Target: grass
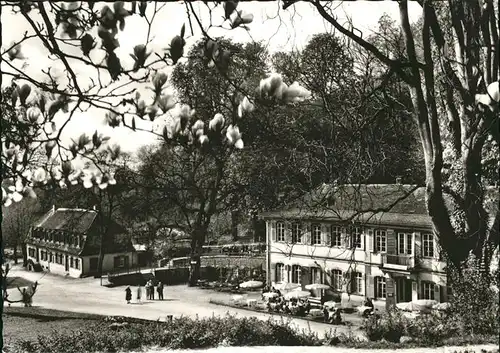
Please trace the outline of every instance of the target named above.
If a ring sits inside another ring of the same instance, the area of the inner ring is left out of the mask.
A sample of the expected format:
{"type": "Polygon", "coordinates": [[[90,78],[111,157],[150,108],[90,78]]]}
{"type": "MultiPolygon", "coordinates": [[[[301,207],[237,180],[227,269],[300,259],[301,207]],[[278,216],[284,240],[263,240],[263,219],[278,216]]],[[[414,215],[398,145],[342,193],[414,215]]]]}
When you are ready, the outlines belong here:
{"type": "Polygon", "coordinates": [[[44,335],[54,331],[63,332],[68,332],[81,328],[87,324],[95,322],[104,318],[104,316],[69,312],[33,307],[29,308],[21,307],[5,307],[2,315],[4,344],[12,343],[20,339],[36,340],[38,335],[44,335]]]}

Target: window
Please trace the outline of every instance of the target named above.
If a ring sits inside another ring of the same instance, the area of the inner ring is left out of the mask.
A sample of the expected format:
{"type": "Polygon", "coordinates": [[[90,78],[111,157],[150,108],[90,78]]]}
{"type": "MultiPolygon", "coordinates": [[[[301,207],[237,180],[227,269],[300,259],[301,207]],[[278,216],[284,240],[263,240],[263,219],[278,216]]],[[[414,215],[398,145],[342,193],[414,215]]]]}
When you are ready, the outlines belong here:
{"type": "Polygon", "coordinates": [[[80,259],[76,258],[74,260],[74,265],[75,269],[79,269],[79,260],[80,259]]]}
{"type": "Polygon", "coordinates": [[[422,281],[421,284],[421,293],[422,299],[434,300],[435,287],[434,283],[425,281],[422,281]]]}
{"type": "Polygon", "coordinates": [[[30,257],[35,257],[35,249],[33,248],[29,248],[28,251],[30,257]]]}
{"type": "Polygon", "coordinates": [[[358,248],[362,248],[362,231],[360,227],[353,227],[352,230],[351,237],[352,241],[351,243],[351,247],[358,248]]]}
{"type": "Polygon", "coordinates": [[[375,252],[386,252],[387,250],[387,242],[386,231],[384,230],[376,230],[375,233],[375,252]]]}
{"type": "Polygon", "coordinates": [[[292,224],[292,243],[300,243],[302,240],[302,236],[301,231],[302,233],[302,228],[300,223],[296,223],[292,224]]]}
{"type": "Polygon", "coordinates": [[[363,292],[363,274],[359,272],[353,272],[351,276],[351,292],[357,294],[362,294],[363,292]]]}
{"type": "Polygon", "coordinates": [[[340,270],[332,270],[332,276],[331,274],[332,282],[332,286],[335,291],[342,291],[342,282],[343,280],[342,275],[342,271],[340,270]]]}
{"type": "Polygon", "coordinates": [[[285,280],[284,275],[285,267],[283,263],[277,263],[276,265],[276,269],[275,276],[276,282],[284,282],[285,280]]]}
{"type": "Polygon", "coordinates": [[[406,254],[411,255],[412,253],[412,233],[398,233],[398,251],[400,255],[406,254]]]}
{"type": "Polygon", "coordinates": [[[283,222],[277,222],[276,227],[276,240],[279,242],[285,242],[285,227],[283,222]]]}
{"type": "Polygon", "coordinates": [[[422,238],[423,256],[426,257],[434,257],[434,243],[433,234],[424,234],[423,233],[422,238]]]}
{"type": "Polygon", "coordinates": [[[292,268],[292,275],[291,282],[294,283],[300,283],[301,275],[301,269],[299,265],[293,265],[292,268]]]}
{"type": "Polygon", "coordinates": [[[74,268],[74,261],[73,257],[70,257],[70,267],[73,268],[74,268]]]}
{"type": "Polygon", "coordinates": [[[375,297],[378,298],[386,298],[386,278],[384,277],[375,277],[375,297]]]}
{"type": "Polygon", "coordinates": [[[322,276],[321,269],[319,268],[313,268],[315,267],[311,268],[311,283],[322,283],[322,276]]]}
{"type": "Polygon", "coordinates": [[[51,252],[49,255],[49,262],[54,262],[54,256],[51,252]]]}
{"type": "Polygon", "coordinates": [[[319,224],[313,224],[312,227],[312,232],[311,243],[312,245],[321,244],[321,225],[319,224]]]}
{"type": "Polygon", "coordinates": [[[117,256],[115,257],[114,258],[114,267],[117,268],[124,268],[125,266],[126,261],[125,260],[126,256],[117,256]]]}
{"type": "Polygon", "coordinates": [[[341,227],[333,226],[330,227],[331,242],[331,246],[336,247],[341,247],[342,243],[341,242],[342,231],[341,227]]]}

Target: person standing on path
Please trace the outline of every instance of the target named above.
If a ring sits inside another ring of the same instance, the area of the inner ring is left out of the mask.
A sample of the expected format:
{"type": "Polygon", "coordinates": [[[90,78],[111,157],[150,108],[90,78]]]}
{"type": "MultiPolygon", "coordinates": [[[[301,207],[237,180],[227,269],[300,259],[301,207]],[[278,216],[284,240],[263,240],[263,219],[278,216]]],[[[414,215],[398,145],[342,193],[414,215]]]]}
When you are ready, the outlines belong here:
{"type": "Polygon", "coordinates": [[[141,303],[141,299],[142,291],[141,285],[139,285],[137,289],[137,295],[136,300],[137,298],[137,303],[141,303]]]}
{"type": "Polygon", "coordinates": [[[150,280],[150,300],[154,300],[155,294],[155,286],[153,280],[150,280]]]}
{"type": "Polygon", "coordinates": [[[126,298],[127,304],[130,304],[130,302],[132,298],[132,292],[130,288],[130,286],[127,286],[126,290],[125,288],[126,295],[125,300],[126,298]]]}
{"type": "Polygon", "coordinates": [[[163,285],[161,281],[159,281],[157,286],[158,298],[159,300],[163,300],[164,299],[163,292],[163,285]]]}

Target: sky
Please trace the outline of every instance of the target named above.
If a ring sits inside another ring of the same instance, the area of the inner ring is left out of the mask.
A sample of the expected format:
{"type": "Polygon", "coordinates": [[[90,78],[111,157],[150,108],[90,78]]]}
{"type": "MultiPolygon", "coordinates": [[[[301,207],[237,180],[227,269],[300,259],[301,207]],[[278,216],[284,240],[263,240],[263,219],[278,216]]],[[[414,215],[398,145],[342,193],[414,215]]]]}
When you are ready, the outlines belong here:
{"type": "MultiPolygon", "coordinates": [[[[210,3],[211,12],[202,1],[191,3],[194,11],[198,14],[203,26],[210,36],[225,36],[237,42],[262,41],[267,45],[270,52],[291,50],[303,48],[314,34],[328,32],[332,32],[332,26],[325,21],[321,17],[310,4],[300,2],[283,11],[281,2],[241,2],[237,8],[254,15],[253,21],[249,26],[249,31],[242,28],[230,30],[227,23],[223,21],[223,8],[210,3]]],[[[167,47],[172,37],[178,34],[182,25],[186,24],[187,47],[197,41],[201,34],[195,19],[191,15],[192,31],[184,2],[162,3],[148,4],[147,17],[151,19],[155,6],[160,9],[156,14],[149,34],[152,41],[148,47],[154,51],[160,51],[167,47]]],[[[104,112],[91,108],[84,112],[77,112],[64,130],[63,137],[67,142],[83,133],[93,133],[96,129],[103,134],[111,137],[110,143],[118,143],[124,151],[131,152],[136,151],[139,147],[153,142],[156,138],[150,133],[135,132],[123,127],[112,129],[104,124],[104,112]]],[[[352,2],[332,2],[332,8],[340,23],[345,23],[349,17],[354,26],[366,36],[376,29],[379,18],[386,12],[399,23],[399,11],[397,3],[390,1],[354,1],[352,2]]],[[[35,38],[27,41],[22,49],[28,64],[21,70],[38,80],[48,78],[42,71],[51,68],[51,75],[60,78],[60,87],[64,87],[64,67],[60,61],[49,58],[47,51],[39,40],[35,38]]],[[[127,17],[125,30],[118,34],[120,45],[116,52],[125,68],[132,67],[133,61],[129,55],[137,44],[145,43],[148,37],[148,27],[144,19],[137,15],[127,17]]],[[[9,13],[8,9],[3,9],[1,17],[3,42],[2,54],[6,45],[21,38],[26,31],[31,34],[33,30],[27,20],[21,15],[9,13]]],[[[97,71],[89,66],[70,61],[81,87],[91,84],[90,78],[97,79],[97,71]]],[[[410,22],[416,21],[421,15],[420,6],[414,2],[409,3],[410,22]]],[[[92,50],[91,59],[98,61],[105,53],[101,50],[92,50]]],[[[148,94],[144,86],[137,85],[129,88],[138,91],[143,95],[148,94]]],[[[67,46],[65,50],[75,55],[81,55],[80,49],[67,46]]],[[[6,74],[2,79],[2,86],[8,85],[11,81],[6,74]]],[[[12,64],[20,70],[24,63],[16,59],[12,64]]],[[[56,116],[56,124],[61,125],[66,116],[56,116]]],[[[137,127],[150,128],[150,123],[144,122],[137,127]]],[[[32,19],[36,22],[38,14],[32,10],[32,19]]],[[[173,68],[168,67],[161,70],[169,74],[173,68]]],[[[10,70],[3,62],[2,70],[10,70]]],[[[94,7],[99,8],[104,4],[97,3],[94,7]]],[[[124,83],[122,79],[113,85],[124,83]]]]}

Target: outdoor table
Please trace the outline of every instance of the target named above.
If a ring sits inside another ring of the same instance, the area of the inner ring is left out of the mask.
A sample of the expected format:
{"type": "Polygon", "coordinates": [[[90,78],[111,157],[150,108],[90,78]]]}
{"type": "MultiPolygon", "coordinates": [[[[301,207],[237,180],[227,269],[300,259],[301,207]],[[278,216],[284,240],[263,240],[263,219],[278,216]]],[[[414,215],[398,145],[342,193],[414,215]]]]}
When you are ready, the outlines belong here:
{"type": "Polygon", "coordinates": [[[339,302],[332,301],[328,301],[324,303],[324,307],[331,308],[339,308],[341,307],[341,303],[339,302]]]}
{"type": "Polygon", "coordinates": [[[310,309],[309,314],[313,317],[319,317],[323,316],[323,311],[320,309],[310,309]]]}
{"type": "Polygon", "coordinates": [[[248,299],[246,302],[248,307],[252,307],[256,305],[257,301],[256,299],[248,299]]]}

